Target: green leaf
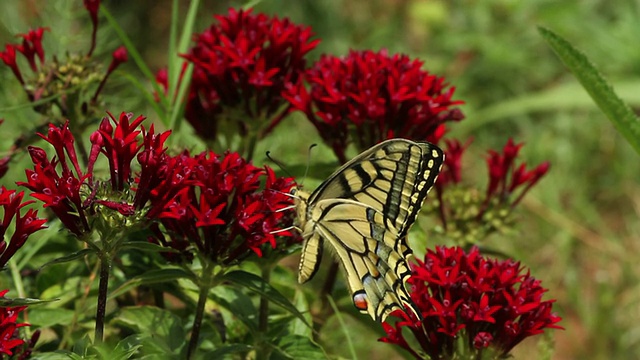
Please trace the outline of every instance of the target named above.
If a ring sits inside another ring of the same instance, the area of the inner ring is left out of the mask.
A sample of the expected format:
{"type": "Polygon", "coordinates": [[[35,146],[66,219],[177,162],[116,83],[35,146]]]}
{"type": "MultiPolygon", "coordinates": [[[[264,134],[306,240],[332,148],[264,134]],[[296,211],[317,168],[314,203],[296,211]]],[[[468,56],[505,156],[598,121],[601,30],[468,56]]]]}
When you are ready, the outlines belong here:
{"type": "MultiPolygon", "coordinates": [[[[480,128],[488,126],[495,122],[512,118],[523,114],[564,111],[575,109],[586,109],[597,108],[597,106],[581,85],[576,82],[562,84],[536,92],[527,93],[521,96],[507,99],[481,109],[474,113],[473,117],[474,121],[466,123],[461,123],[461,127],[457,129],[458,133],[462,131],[462,135],[471,135],[480,128]]],[[[640,106],[640,81],[636,80],[616,82],[616,89],[621,98],[632,106],[640,106]]]]}
{"type": "Polygon", "coordinates": [[[347,328],[340,312],[332,297],[329,295],[327,295],[327,298],[335,314],[335,315],[339,322],[340,326],[344,333],[350,353],[353,359],[357,359],[357,357],[353,343],[351,339],[350,332],[348,328],[347,328]]]}
{"type": "Polygon", "coordinates": [[[323,360],[328,358],[327,354],[325,354],[321,347],[314,343],[310,338],[297,335],[288,335],[278,339],[277,344],[273,344],[277,347],[271,357],[272,360],[289,359],[323,360]]]}
{"type": "Polygon", "coordinates": [[[128,307],[121,310],[113,321],[114,323],[131,329],[137,333],[156,339],[158,346],[163,347],[169,352],[176,352],[186,342],[186,335],[183,328],[181,319],[170,311],[151,306],[138,306],[134,307],[128,307]]]}
{"type": "Polygon", "coordinates": [[[163,252],[174,253],[178,253],[180,252],[172,248],[162,246],[157,244],[141,241],[131,241],[125,243],[121,246],[121,250],[128,249],[134,249],[143,251],[154,252],[163,252]]]}
{"type": "Polygon", "coordinates": [[[92,346],[92,342],[88,334],[85,334],[82,338],[74,342],[72,349],[72,354],[68,355],[75,359],[95,358],[95,356],[89,355],[88,352],[92,346]]]}
{"type": "Polygon", "coordinates": [[[29,309],[29,323],[35,327],[50,327],[56,325],[60,325],[64,326],[70,324],[73,320],[75,312],[73,310],[57,308],[49,308],[38,307],[29,309]]]}
{"type": "Polygon", "coordinates": [[[115,348],[112,348],[108,345],[104,344],[94,347],[95,351],[96,351],[101,359],[110,360],[126,360],[132,358],[138,351],[142,346],[141,344],[133,344],[127,339],[123,339],[116,344],[115,348]]]}
{"type": "Polygon", "coordinates": [[[254,334],[258,332],[257,311],[250,297],[245,294],[241,291],[239,289],[227,286],[217,286],[211,290],[209,297],[220,306],[227,310],[235,317],[248,327],[250,332],[254,334]]]}
{"type": "Polygon", "coordinates": [[[640,120],[634,113],[631,108],[618,97],[612,88],[586,56],[561,37],[550,30],[539,26],[539,31],[542,36],[553,49],[567,67],[576,77],[598,106],[618,130],[640,155],[640,120]]]}
{"type": "Polygon", "coordinates": [[[44,299],[24,298],[12,298],[0,297],[0,307],[4,307],[23,306],[38,304],[47,303],[58,301],[58,299],[50,299],[42,300],[44,299]]]}
{"type": "Polygon", "coordinates": [[[312,322],[311,312],[305,310],[309,310],[309,304],[303,292],[297,289],[294,296],[294,301],[296,308],[304,311],[303,315],[307,321],[303,322],[298,319],[294,319],[290,322],[289,327],[289,332],[292,334],[304,336],[311,337],[313,333],[313,329],[305,325],[312,322]]]}
{"type": "Polygon", "coordinates": [[[82,258],[87,255],[91,254],[96,252],[94,250],[89,248],[85,248],[70,254],[53,260],[46,263],[37,270],[40,271],[46,267],[56,264],[64,263],[73,261],[82,258]]]}
{"type": "Polygon", "coordinates": [[[58,350],[54,352],[36,353],[29,357],[30,360],[61,360],[78,359],[82,359],[82,357],[69,351],[65,350],[58,350]]]}
{"type": "Polygon", "coordinates": [[[292,314],[293,314],[310,327],[310,326],[306,319],[290,301],[269,284],[260,277],[254,274],[239,270],[227,273],[223,276],[223,280],[227,281],[246,288],[263,296],[273,303],[281,307],[292,314]]]}
{"type": "Polygon", "coordinates": [[[182,358],[178,352],[170,349],[163,339],[161,339],[150,334],[135,334],[129,336],[121,341],[123,343],[129,344],[129,346],[140,346],[139,352],[136,356],[136,359],[141,359],[154,360],[158,359],[167,360],[173,359],[177,360],[182,358]]]}
{"type": "Polygon", "coordinates": [[[133,288],[143,285],[149,285],[151,284],[168,282],[180,279],[186,278],[194,280],[193,274],[182,269],[178,268],[168,268],[166,269],[156,269],[148,271],[127,281],[108,295],[110,299],[118,296],[128,291],[133,288]]]}
{"type": "Polygon", "coordinates": [[[229,354],[244,353],[251,351],[254,348],[250,345],[244,344],[231,344],[219,348],[213,351],[203,354],[202,359],[223,359],[224,356],[229,354]]]}

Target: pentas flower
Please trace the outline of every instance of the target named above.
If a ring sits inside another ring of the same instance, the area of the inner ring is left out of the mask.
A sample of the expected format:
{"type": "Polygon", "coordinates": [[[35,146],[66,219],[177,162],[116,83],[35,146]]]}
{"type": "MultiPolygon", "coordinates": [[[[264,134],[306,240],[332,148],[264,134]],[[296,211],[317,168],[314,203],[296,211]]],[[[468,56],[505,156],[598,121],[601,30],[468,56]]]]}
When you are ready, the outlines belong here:
{"type": "Polygon", "coordinates": [[[354,142],[358,150],[362,151],[386,139],[397,137],[435,142],[444,132],[444,122],[463,120],[463,115],[455,106],[464,102],[452,99],[455,89],[445,83],[445,79],[432,74],[422,69],[423,62],[400,54],[389,55],[386,50],[376,52],[368,51],[350,51],[346,57],[323,55],[305,74],[305,80],[311,86],[308,90],[302,82],[289,86],[285,95],[294,109],[303,112],[314,125],[324,140],[332,149],[342,163],[346,162],[345,149],[350,142],[354,142]]]}
{"type": "Polygon", "coordinates": [[[541,300],[547,290],[518,262],[511,260],[496,260],[483,257],[475,246],[467,253],[461,248],[437,247],[435,251],[429,250],[422,262],[418,260],[408,281],[412,288],[411,299],[420,310],[422,319],[417,319],[397,310],[393,315],[400,318],[394,325],[382,323],[387,335],[379,341],[399,345],[416,358],[446,359],[465,358],[483,359],[504,358],[525,338],[539,334],[550,328],[563,329],[556,324],[562,319],[551,311],[554,300],[541,300]],[[411,332],[420,348],[412,347],[406,339],[403,330],[411,332]]]}
{"type": "Polygon", "coordinates": [[[98,12],[100,4],[100,0],[83,0],[83,4],[85,8],[89,13],[91,20],[93,28],[91,38],[91,45],[90,49],[87,54],[89,58],[92,54],[96,44],[96,38],[98,22],[98,12]]]}
{"type": "Polygon", "coordinates": [[[24,192],[17,192],[14,190],[8,190],[3,185],[0,189],[0,207],[2,210],[2,221],[0,224],[0,267],[4,267],[13,255],[23,246],[30,235],[45,228],[46,220],[37,217],[37,210],[29,209],[23,213],[22,208],[34,202],[30,201],[23,202],[24,192]],[[14,221],[15,229],[8,243],[5,239],[6,231],[14,221]]]}
{"type": "MultiPolygon", "coordinates": [[[[260,168],[256,167],[235,153],[230,151],[221,156],[209,151],[191,157],[187,152],[167,160],[167,174],[150,197],[151,205],[159,199],[171,198],[162,208],[157,214],[152,210],[164,229],[165,236],[157,226],[150,241],[176,249],[182,253],[182,258],[168,253],[169,260],[192,259],[194,248],[198,254],[217,264],[231,264],[253,253],[262,256],[264,243],[276,248],[276,231],[292,224],[288,213],[281,210],[292,206],[292,200],[288,193],[294,184],[292,178],[277,178],[270,167],[260,168]],[[181,188],[177,191],[170,191],[180,183],[189,183],[194,186],[181,188]]],[[[287,232],[278,232],[278,235],[291,235],[287,232]]]]}
{"type": "MultiPolygon", "coordinates": [[[[525,163],[516,164],[516,159],[523,144],[516,144],[510,139],[500,153],[491,149],[487,160],[489,177],[486,191],[481,191],[463,183],[462,160],[463,155],[470,143],[461,144],[458,140],[445,140],[445,160],[435,187],[438,201],[427,205],[428,211],[436,212],[442,221],[442,228],[448,239],[452,239],[461,244],[472,244],[476,243],[495,231],[504,231],[513,225],[513,209],[522,199],[529,190],[546,174],[550,166],[547,161],[528,171],[525,163]]],[[[442,232],[436,229],[435,233],[442,232]]]]}
{"type": "Polygon", "coordinates": [[[5,65],[9,67],[23,87],[30,101],[38,103],[33,107],[36,111],[50,118],[69,118],[79,121],[84,119],[80,115],[93,120],[93,116],[97,114],[97,99],[109,75],[123,62],[127,60],[126,50],[122,48],[117,49],[113,54],[113,60],[106,73],[101,69],[101,65],[91,57],[95,44],[95,25],[97,25],[97,11],[100,1],[85,1],[85,6],[89,12],[94,26],[91,49],[87,55],[67,54],[66,59],[55,56],[49,62],[45,58],[45,54],[42,42],[45,31],[49,28],[36,28],[25,34],[18,34],[23,40],[21,44],[5,44],[5,50],[0,55],[5,65]],[[24,74],[19,68],[16,57],[16,53],[21,53],[28,62],[32,75],[24,74]],[[55,100],[42,102],[47,98],[55,98],[55,100]]]}
{"type": "Polygon", "coordinates": [[[109,216],[110,212],[98,211],[98,207],[113,210],[122,215],[127,216],[133,215],[137,211],[146,211],[145,207],[148,200],[148,193],[146,187],[141,195],[129,191],[136,182],[132,168],[132,162],[141,154],[145,154],[138,160],[145,164],[136,175],[140,178],[150,179],[159,177],[159,166],[148,166],[151,162],[162,163],[166,157],[164,143],[170,132],[155,134],[153,125],[148,131],[141,127],[144,117],[133,118],[132,114],[123,113],[117,118],[109,113],[109,117],[103,118],[98,129],[90,137],[92,145],[85,170],[79,163],[75,145],[75,139],[70,129],[68,120],[63,126],[50,125],[48,135],[38,134],[52,146],[56,155],[49,159],[46,151],[37,147],[28,147],[35,168],[26,170],[27,182],[17,183],[33,191],[31,196],[43,202],[45,208],[49,208],[72,233],[80,238],[92,231],[93,218],[98,214],[109,216]],[[101,153],[107,158],[109,178],[104,180],[94,178],[94,167],[101,153]],[[134,200],[137,195],[138,201],[134,200]]]}
{"type": "Polygon", "coordinates": [[[202,33],[194,36],[195,45],[184,57],[194,64],[194,69],[189,100],[186,110],[186,118],[192,124],[198,135],[206,139],[216,139],[219,129],[229,129],[236,134],[263,137],[285,116],[287,103],[281,95],[287,84],[298,82],[305,68],[306,60],[304,56],[318,44],[319,40],[311,40],[312,34],[310,28],[294,24],[287,18],[270,17],[264,14],[253,14],[251,10],[241,10],[229,9],[228,15],[216,15],[217,22],[202,33]],[[219,125],[224,120],[232,122],[229,124],[219,125]]]}
{"type": "Polygon", "coordinates": [[[445,159],[441,170],[438,176],[436,187],[443,187],[450,183],[457,184],[461,182],[462,178],[461,172],[462,168],[462,155],[471,143],[471,139],[464,144],[461,144],[457,139],[445,139],[445,159]]]}
{"type": "Polygon", "coordinates": [[[550,165],[547,161],[530,170],[526,170],[526,164],[515,165],[515,160],[523,144],[514,144],[510,138],[504,148],[502,153],[490,150],[487,162],[489,170],[489,182],[487,190],[487,202],[496,197],[501,202],[513,196],[514,191],[518,188],[524,186],[524,187],[516,198],[510,202],[511,207],[517,205],[523,197],[526,192],[533,186],[547,173],[550,165]]]}
{"type": "MultiPolygon", "coordinates": [[[[5,357],[1,354],[12,356],[16,350],[24,350],[19,348],[25,344],[25,340],[19,337],[19,333],[18,329],[30,325],[26,323],[18,323],[18,315],[28,307],[25,306],[19,306],[15,307],[0,307],[0,358],[5,357]]],[[[4,297],[9,290],[2,290],[0,293],[0,298],[4,297]]],[[[36,341],[38,336],[34,334],[36,341]]]]}

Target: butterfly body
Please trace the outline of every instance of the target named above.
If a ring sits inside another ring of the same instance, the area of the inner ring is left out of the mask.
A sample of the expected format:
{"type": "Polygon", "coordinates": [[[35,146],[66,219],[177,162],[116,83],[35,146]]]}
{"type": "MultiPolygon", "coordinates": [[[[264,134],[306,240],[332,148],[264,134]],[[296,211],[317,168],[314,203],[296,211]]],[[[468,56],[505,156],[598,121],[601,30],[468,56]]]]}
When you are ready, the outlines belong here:
{"type": "Polygon", "coordinates": [[[406,260],[413,254],[406,241],[406,236],[429,190],[435,182],[444,158],[442,151],[433,144],[402,139],[391,139],[376,145],[357,156],[336,171],[311,194],[295,189],[298,225],[305,240],[299,268],[299,282],[304,283],[314,275],[319,266],[324,241],[328,242],[345,269],[354,304],[362,312],[381,322],[394,310],[407,308],[420,316],[405,288],[405,283],[411,272],[406,260]]]}

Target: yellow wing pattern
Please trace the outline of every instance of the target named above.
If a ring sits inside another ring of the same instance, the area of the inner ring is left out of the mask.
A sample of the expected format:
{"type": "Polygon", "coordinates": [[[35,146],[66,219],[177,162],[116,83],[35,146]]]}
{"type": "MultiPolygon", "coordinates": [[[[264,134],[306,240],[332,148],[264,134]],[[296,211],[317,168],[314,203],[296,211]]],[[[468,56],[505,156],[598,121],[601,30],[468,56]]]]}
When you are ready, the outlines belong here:
{"type": "Polygon", "coordinates": [[[392,139],[381,143],[360,154],[336,171],[311,194],[298,191],[297,211],[299,224],[305,240],[299,270],[299,282],[303,283],[311,278],[317,270],[322,252],[323,239],[328,241],[344,267],[354,303],[361,312],[369,314],[374,320],[382,322],[389,313],[397,309],[408,309],[419,315],[406,290],[405,283],[410,275],[407,259],[412,253],[406,242],[406,236],[428,192],[435,182],[444,158],[442,151],[433,144],[402,139],[392,139]]]}

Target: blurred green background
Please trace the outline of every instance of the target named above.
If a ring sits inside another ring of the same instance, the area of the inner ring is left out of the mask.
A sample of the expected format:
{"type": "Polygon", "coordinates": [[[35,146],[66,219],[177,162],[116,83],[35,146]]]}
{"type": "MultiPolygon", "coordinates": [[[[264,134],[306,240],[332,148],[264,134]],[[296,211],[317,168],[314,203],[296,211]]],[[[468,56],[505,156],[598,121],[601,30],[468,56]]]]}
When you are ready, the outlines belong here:
{"type": "MultiPolygon", "coordinates": [[[[557,298],[556,310],[563,318],[564,331],[550,331],[555,343],[554,359],[581,359],[640,358],[640,261],[638,236],[640,232],[640,170],[638,154],[624,141],[538,34],[536,26],[549,27],[586,53],[612,83],[621,97],[636,109],[640,104],[640,1],[612,1],[496,0],[477,1],[469,0],[274,0],[253,2],[254,10],[291,18],[294,22],[310,25],[321,42],[310,58],[315,59],[323,53],[344,54],[350,49],[386,49],[423,60],[428,71],[445,77],[457,89],[455,98],[464,100],[465,120],[450,127],[449,137],[474,140],[465,158],[463,180],[483,188],[487,178],[485,155],[487,149],[500,149],[509,137],[526,144],[519,159],[533,165],[550,160],[551,171],[528,195],[518,210],[519,226],[512,234],[492,237],[486,245],[499,249],[525,264],[549,291],[546,298],[557,298]]],[[[43,41],[47,55],[88,50],[90,22],[80,1],[25,0],[0,2],[0,43],[15,42],[14,35],[42,25],[51,29],[43,41]]],[[[154,71],[166,65],[171,1],[108,1],[108,8],[136,45],[154,71]]],[[[9,148],[15,137],[46,121],[29,109],[23,93],[8,67],[0,67],[0,118],[7,120],[0,128],[0,153],[9,148]]],[[[308,145],[321,140],[302,118],[291,117],[261,144],[261,149],[269,149],[290,164],[305,164],[308,145]],[[290,133],[308,129],[293,138],[290,133]]],[[[106,89],[108,107],[112,112],[129,111],[155,118],[154,113],[121,73],[126,72],[142,77],[133,64],[127,62],[106,89]]],[[[398,355],[387,345],[375,342],[379,334],[347,319],[354,329],[352,337],[362,358],[385,359],[398,355]]],[[[212,20],[210,14],[226,12],[228,6],[246,6],[245,2],[203,1],[196,30],[202,31],[212,20]]],[[[121,42],[102,18],[97,53],[108,64],[110,54],[121,42]]],[[[330,352],[348,357],[340,330],[323,340],[330,352]]],[[[0,184],[12,187],[15,180],[21,178],[27,158],[23,154],[0,184]]],[[[527,340],[516,352],[516,358],[535,359],[538,336],[527,340]]],[[[326,148],[313,155],[312,161],[334,161],[326,148]]],[[[189,2],[182,0],[183,14],[189,2]]]]}

